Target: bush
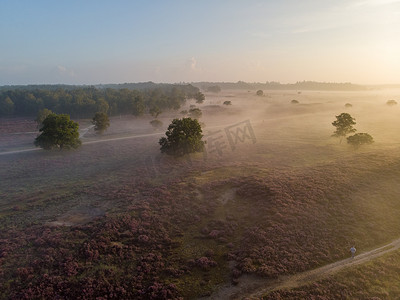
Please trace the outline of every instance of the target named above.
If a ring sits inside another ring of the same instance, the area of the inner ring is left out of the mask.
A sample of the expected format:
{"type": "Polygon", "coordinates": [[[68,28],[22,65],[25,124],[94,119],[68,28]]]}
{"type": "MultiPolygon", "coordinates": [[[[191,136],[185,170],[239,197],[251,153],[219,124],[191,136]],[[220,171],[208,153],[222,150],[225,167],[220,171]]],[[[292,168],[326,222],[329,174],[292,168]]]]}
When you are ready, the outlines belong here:
{"type": "Polygon", "coordinates": [[[347,108],[351,108],[353,105],[349,103],[346,103],[345,106],[347,108]]]}
{"type": "Polygon", "coordinates": [[[356,147],[358,147],[365,144],[371,144],[374,142],[372,136],[367,133],[357,133],[357,134],[347,137],[347,142],[353,146],[356,147]]]}
{"type": "Polygon", "coordinates": [[[232,105],[231,101],[224,101],[223,104],[226,105],[232,105]]]}
{"type": "Polygon", "coordinates": [[[292,101],[291,99],[291,104],[297,104],[300,102],[297,100],[293,99],[292,101]]]}
{"type": "Polygon", "coordinates": [[[397,105],[397,102],[394,100],[389,100],[385,103],[390,106],[397,105]]]}
{"type": "Polygon", "coordinates": [[[263,96],[264,94],[262,90],[258,90],[256,93],[257,96],[263,96]]]}

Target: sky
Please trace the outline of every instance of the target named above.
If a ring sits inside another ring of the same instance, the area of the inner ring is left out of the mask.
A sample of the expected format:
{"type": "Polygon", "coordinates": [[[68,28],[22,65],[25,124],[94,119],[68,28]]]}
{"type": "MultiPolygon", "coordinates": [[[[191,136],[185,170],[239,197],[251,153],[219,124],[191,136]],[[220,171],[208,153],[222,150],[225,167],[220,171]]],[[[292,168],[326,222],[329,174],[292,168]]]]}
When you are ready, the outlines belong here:
{"type": "Polygon", "coordinates": [[[170,83],[207,81],[222,82],[234,82],[238,81],[255,82],[277,81],[285,83],[307,80],[330,82],[350,82],[360,84],[400,84],[400,0],[217,0],[180,0],[84,0],[0,0],[0,85],[33,84],[98,84],[153,81],[170,83]]]}

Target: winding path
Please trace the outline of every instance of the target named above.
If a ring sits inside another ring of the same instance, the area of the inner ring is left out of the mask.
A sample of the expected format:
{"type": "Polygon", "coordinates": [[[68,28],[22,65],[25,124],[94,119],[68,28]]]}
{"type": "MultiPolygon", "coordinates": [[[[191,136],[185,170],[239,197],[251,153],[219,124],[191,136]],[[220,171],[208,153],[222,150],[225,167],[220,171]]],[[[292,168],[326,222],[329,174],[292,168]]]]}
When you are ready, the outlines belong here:
{"type": "Polygon", "coordinates": [[[358,255],[354,259],[350,258],[346,259],[312,270],[297,274],[279,277],[280,278],[274,280],[258,278],[254,276],[244,276],[244,277],[237,286],[225,286],[223,287],[210,297],[210,299],[259,299],[264,295],[275,290],[296,288],[321,279],[336,272],[349,267],[365,263],[392,251],[396,250],[400,248],[400,239],[396,239],[390,243],[383,246],[358,255]]]}

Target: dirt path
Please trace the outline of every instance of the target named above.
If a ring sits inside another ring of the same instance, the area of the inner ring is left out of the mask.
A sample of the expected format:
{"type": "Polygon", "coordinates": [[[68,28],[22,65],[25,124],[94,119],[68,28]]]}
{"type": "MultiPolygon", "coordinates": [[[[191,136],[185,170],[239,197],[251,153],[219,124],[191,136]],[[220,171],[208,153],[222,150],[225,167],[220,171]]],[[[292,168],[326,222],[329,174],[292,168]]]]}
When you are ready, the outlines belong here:
{"type": "Polygon", "coordinates": [[[365,263],[392,251],[396,250],[400,248],[400,239],[397,239],[386,245],[358,255],[354,259],[348,258],[316,269],[293,275],[283,276],[275,280],[258,278],[254,276],[244,276],[240,279],[240,283],[236,286],[225,286],[223,287],[210,297],[210,299],[260,299],[264,295],[275,290],[296,288],[321,279],[326,276],[334,274],[336,272],[349,267],[365,263]]]}
{"type": "MultiPolygon", "coordinates": [[[[121,140],[132,139],[145,137],[161,135],[164,133],[153,133],[151,134],[146,134],[129,136],[113,138],[106,139],[102,139],[91,141],[84,142],[82,143],[83,145],[87,144],[91,144],[98,143],[114,141],[121,140]]],[[[29,149],[16,150],[12,151],[0,152],[0,155],[5,155],[21,153],[25,152],[29,152],[33,151],[42,150],[39,148],[27,148],[29,149]]]]}

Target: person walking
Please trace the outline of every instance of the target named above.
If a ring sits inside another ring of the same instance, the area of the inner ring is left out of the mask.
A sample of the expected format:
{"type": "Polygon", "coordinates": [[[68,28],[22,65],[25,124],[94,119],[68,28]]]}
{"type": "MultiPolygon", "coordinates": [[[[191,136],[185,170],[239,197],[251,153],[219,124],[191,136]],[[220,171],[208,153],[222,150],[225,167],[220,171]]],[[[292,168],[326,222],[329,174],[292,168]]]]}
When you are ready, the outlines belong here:
{"type": "Polygon", "coordinates": [[[356,251],[356,249],[353,245],[350,249],[351,254],[351,258],[354,258],[356,251]]]}

